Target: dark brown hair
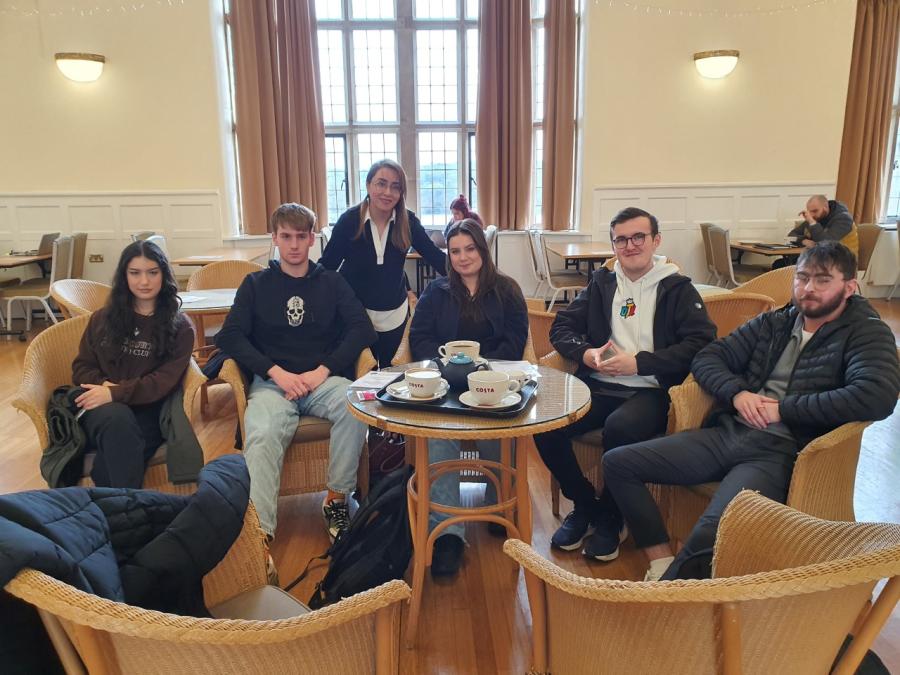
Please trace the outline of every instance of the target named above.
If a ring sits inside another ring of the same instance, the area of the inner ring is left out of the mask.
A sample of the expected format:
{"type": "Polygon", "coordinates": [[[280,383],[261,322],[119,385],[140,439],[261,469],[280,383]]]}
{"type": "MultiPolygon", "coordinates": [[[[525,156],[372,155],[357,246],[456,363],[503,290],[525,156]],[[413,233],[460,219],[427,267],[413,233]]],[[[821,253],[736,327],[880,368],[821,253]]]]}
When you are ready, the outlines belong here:
{"type": "Polygon", "coordinates": [[[461,309],[461,315],[479,316],[481,301],[487,293],[496,288],[501,295],[506,293],[509,285],[507,277],[498,271],[491,256],[483,230],[475,219],[466,218],[452,224],[447,231],[446,237],[448,252],[447,273],[451,294],[458,302],[461,309]],[[478,275],[478,287],[474,296],[470,296],[469,292],[459,274],[454,268],[449,258],[449,250],[452,245],[452,238],[462,234],[470,235],[481,258],[482,265],[478,275]]]}
{"type": "Polygon", "coordinates": [[[317,219],[316,214],[309,208],[303,205],[291,202],[283,204],[276,209],[272,214],[270,220],[270,229],[273,233],[277,232],[279,225],[283,225],[292,229],[300,231],[314,232],[317,219]]]}

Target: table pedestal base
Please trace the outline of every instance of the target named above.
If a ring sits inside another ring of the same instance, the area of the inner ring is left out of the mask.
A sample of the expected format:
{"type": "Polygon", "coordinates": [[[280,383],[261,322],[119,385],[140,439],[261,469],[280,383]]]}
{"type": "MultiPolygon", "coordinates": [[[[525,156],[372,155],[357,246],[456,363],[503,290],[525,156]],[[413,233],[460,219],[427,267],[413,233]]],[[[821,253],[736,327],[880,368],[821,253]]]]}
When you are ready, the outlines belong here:
{"type": "Polygon", "coordinates": [[[448,526],[461,522],[495,522],[506,527],[509,534],[526,542],[531,543],[532,525],[531,505],[527,477],[527,457],[524,452],[514,467],[512,460],[512,438],[501,439],[501,462],[478,459],[464,459],[438,462],[429,466],[427,438],[406,436],[414,445],[416,471],[411,477],[407,488],[408,508],[414,548],[412,590],[406,635],[407,648],[415,647],[426,567],[431,566],[434,542],[448,526]],[[479,507],[457,507],[434,503],[429,500],[431,483],[440,475],[461,470],[473,470],[483,474],[497,486],[498,503],[479,507]],[[440,523],[429,533],[429,511],[445,513],[451,516],[440,523]],[[512,494],[512,478],[515,478],[515,494],[512,494]]]}

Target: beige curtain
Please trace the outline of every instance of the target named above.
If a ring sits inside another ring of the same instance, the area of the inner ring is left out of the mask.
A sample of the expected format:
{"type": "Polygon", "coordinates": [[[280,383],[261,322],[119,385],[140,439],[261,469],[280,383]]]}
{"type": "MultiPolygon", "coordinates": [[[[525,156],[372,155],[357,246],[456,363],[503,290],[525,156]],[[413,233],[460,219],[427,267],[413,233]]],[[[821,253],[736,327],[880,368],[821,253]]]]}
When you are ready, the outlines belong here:
{"type": "Polygon", "coordinates": [[[895,80],[900,22],[900,0],[858,0],[857,13],[836,192],[836,198],[846,203],[858,224],[876,222],[879,214],[883,175],[888,149],[893,90],[895,80]]]}
{"type": "Polygon", "coordinates": [[[544,229],[565,230],[570,228],[573,192],[574,164],[576,70],[577,66],[576,41],[576,0],[552,0],[547,2],[547,13],[545,19],[545,82],[544,95],[545,105],[543,129],[543,204],[542,221],[544,229]]]}
{"type": "Polygon", "coordinates": [[[243,224],[244,233],[254,234],[267,233],[268,217],[281,203],[295,201],[310,207],[320,216],[320,227],[327,218],[327,200],[325,159],[324,126],[321,110],[314,0],[233,0],[231,18],[235,71],[236,115],[243,224]]]}
{"type": "Polygon", "coordinates": [[[530,0],[480,0],[479,81],[476,133],[478,196],[477,210],[486,224],[495,224],[501,229],[525,229],[528,225],[531,173],[532,124],[530,0]]]}

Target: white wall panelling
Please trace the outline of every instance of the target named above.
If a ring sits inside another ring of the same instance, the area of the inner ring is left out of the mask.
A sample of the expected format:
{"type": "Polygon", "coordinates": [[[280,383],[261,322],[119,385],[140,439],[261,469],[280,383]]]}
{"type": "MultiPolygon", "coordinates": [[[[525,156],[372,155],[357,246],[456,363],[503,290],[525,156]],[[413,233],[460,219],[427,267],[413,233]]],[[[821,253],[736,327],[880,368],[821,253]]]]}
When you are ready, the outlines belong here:
{"type": "Polygon", "coordinates": [[[781,242],[792,227],[810,195],[823,194],[833,198],[835,184],[825,181],[812,182],[757,184],[740,183],[720,184],[603,186],[593,190],[593,217],[594,239],[600,241],[608,238],[608,224],[618,211],[629,206],[641,207],[659,218],[662,240],[660,253],[670,257],[681,265],[684,272],[695,279],[704,280],[706,276],[705,256],[698,223],[711,222],[731,231],[731,240],[752,239],[781,242]]]}
{"type": "MultiPolygon", "coordinates": [[[[0,194],[0,250],[4,253],[10,249],[27,249],[36,247],[43,233],[57,231],[65,234],[88,232],[87,255],[100,254],[105,258],[103,263],[85,262],[85,278],[106,283],[110,280],[121,251],[130,241],[131,233],[153,230],[166,236],[170,257],[202,254],[205,250],[222,245],[222,221],[220,193],[215,190],[191,191],[101,192],[0,194]]],[[[5,276],[22,275],[23,269],[17,268],[5,276]]],[[[176,270],[180,276],[190,270],[176,270]]]]}

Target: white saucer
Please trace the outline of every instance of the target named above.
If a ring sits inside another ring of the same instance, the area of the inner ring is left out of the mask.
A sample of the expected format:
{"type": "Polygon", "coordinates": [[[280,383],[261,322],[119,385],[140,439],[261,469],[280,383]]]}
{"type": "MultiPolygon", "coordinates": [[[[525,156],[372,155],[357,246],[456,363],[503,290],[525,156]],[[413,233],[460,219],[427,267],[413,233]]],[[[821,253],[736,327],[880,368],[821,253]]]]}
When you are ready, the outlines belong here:
{"type": "Polygon", "coordinates": [[[436,400],[446,395],[449,390],[449,383],[442,377],[436,391],[433,395],[426,397],[413,396],[404,380],[397,381],[386,386],[386,392],[395,398],[406,401],[419,402],[427,402],[436,400]]]}
{"type": "Polygon", "coordinates": [[[500,409],[513,407],[521,401],[521,395],[517,392],[511,392],[504,396],[499,403],[491,405],[486,405],[477,403],[475,397],[469,390],[459,395],[459,401],[469,407],[488,410],[500,409]]]}

